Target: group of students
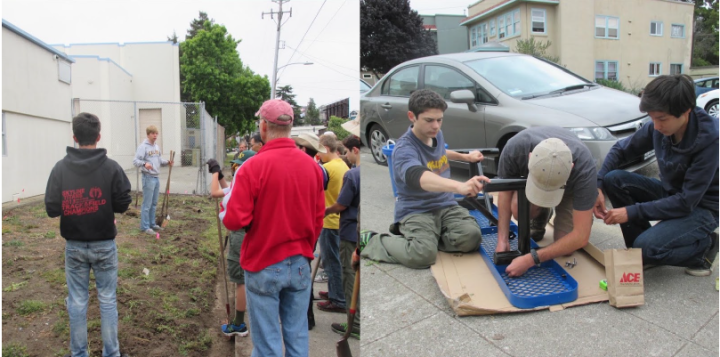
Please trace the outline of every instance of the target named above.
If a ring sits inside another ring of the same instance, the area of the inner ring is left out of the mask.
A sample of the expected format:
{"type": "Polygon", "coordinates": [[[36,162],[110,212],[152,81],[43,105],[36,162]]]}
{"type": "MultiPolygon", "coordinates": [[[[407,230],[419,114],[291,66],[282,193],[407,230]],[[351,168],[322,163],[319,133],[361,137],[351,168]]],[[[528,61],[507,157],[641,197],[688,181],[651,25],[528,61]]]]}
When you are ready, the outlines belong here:
{"type": "MultiPolygon", "coordinates": [[[[358,254],[368,259],[401,264],[413,268],[425,268],[435,263],[437,252],[472,252],[478,249],[483,238],[476,220],[458,204],[455,195],[476,196],[490,179],[478,175],[464,182],[451,180],[448,160],[479,162],[485,158],[479,151],[462,154],[445,148],[441,127],[447,103],[435,92],[419,89],[410,96],[408,118],[412,124],[397,142],[392,157],[397,193],[394,222],[389,233],[357,232],[360,187],[359,160],[360,139],[353,134],[342,142],[352,169],[337,155],[338,144],[334,137],[305,134],[290,139],[293,117],[292,106],[281,100],[267,100],[259,110],[259,134],[250,140],[254,150],[241,150],[235,160],[233,180],[228,184],[217,161],[210,160],[207,167],[213,176],[211,187],[213,197],[223,197],[220,218],[230,233],[228,275],[237,286],[235,318],[221,327],[225,335],[248,335],[244,318],[247,303],[253,326],[253,356],[281,356],[284,346],[286,356],[307,356],[309,349],[308,330],[313,327],[311,265],[319,238],[322,262],[329,277],[329,292],[320,292],[319,310],[346,312],[358,254]]],[[[498,178],[527,178],[525,193],[530,205],[532,239],[542,239],[550,217],[555,214],[553,242],[514,259],[506,269],[509,276],[520,276],[533,266],[580,249],[588,243],[594,216],[607,224],[619,224],[627,247],[641,248],[644,265],[677,265],[693,276],[709,276],[718,251],[718,120],[695,106],[693,81],[685,75],[662,75],[647,84],[639,106],[651,119],[631,136],[615,143],[598,171],[589,149],[571,132],[561,127],[534,127],[521,131],[506,143],[499,158],[498,178]],[[655,151],[661,179],[646,177],[620,169],[623,162],[651,150],[655,151]],[[608,210],[604,203],[607,195],[613,208],[608,210]]],[[[79,148],[67,147],[67,155],[53,167],[46,189],[45,203],[48,216],[60,218],[60,234],[67,240],[65,258],[68,295],[66,301],[70,323],[70,347],[73,356],[87,356],[87,318],[89,272],[94,271],[100,306],[104,356],[118,356],[116,288],[118,268],[114,214],[126,211],[131,201],[129,180],[121,167],[96,145],[100,138],[100,121],[94,114],[80,113],[72,121],[73,137],[79,148]]],[[[161,228],[153,223],[159,190],[158,169],[173,162],[162,159],[156,142],[158,130],[151,126],[133,161],[143,172],[143,204],[140,229],[152,235],[161,228]]],[[[517,193],[499,192],[497,252],[508,250],[510,216],[517,216],[517,193]]],[[[344,333],[348,327],[359,338],[359,313],[352,327],[333,323],[332,330],[344,333]]]]}
{"type": "MultiPolygon", "coordinates": [[[[589,150],[576,135],[564,128],[551,126],[533,127],[523,130],[510,139],[503,148],[498,161],[498,178],[527,178],[525,193],[530,204],[531,236],[534,240],[542,239],[549,220],[555,213],[553,242],[544,247],[513,259],[506,269],[508,276],[516,277],[542,262],[572,253],[588,244],[594,217],[608,224],[619,224],[627,247],[641,248],[645,266],[669,265],[683,267],[688,275],[710,276],[718,247],[718,120],[695,105],[694,84],[687,75],[662,75],[650,82],[642,95],[639,109],[651,118],[631,136],[617,142],[608,153],[599,171],[589,150]],[[653,150],[656,155],[660,179],[646,177],[621,169],[624,162],[653,150]],[[608,210],[605,204],[605,195],[614,207],[608,210]]],[[[441,126],[447,103],[431,90],[417,90],[409,98],[409,129],[396,143],[392,158],[397,196],[394,223],[389,233],[365,232],[361,234],[361,255],[368,259],[401,264],[411,268],[425,268],[435,263],[437,252],[477,252],[482,240],[481,231],[475,219],[457,203],[454,195],[476,196],[490,180],[483,176],[475,176],[464,182],[451,181],[448,160],[475,162],[483,160],[481,152],[462,154],[445,149],[441,126]]],[[[498,232],[497,253],[509,250],[509,225],[511,216],[517,217],[517,192],[505,191],[498,194],[498,232]]]]}

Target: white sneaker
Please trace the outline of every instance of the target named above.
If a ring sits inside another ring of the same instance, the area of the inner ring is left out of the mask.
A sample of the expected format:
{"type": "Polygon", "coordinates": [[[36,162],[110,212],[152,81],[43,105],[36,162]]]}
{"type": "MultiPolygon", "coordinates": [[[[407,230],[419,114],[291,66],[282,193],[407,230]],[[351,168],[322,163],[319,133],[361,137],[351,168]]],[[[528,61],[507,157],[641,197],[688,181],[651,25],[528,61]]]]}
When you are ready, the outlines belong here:
{"type": "Polygon", "coordinates": [[[152,227],[153,230],[157,231],[161,231],[164,229],[161,226],[157,225],[156,225],[152,227]]]}
{"type": "Polygon", "coordinates": [[[143,232],[147,234],[155,236],[157,233],[152,229],[149,228],[144,231],[143,232]]]}

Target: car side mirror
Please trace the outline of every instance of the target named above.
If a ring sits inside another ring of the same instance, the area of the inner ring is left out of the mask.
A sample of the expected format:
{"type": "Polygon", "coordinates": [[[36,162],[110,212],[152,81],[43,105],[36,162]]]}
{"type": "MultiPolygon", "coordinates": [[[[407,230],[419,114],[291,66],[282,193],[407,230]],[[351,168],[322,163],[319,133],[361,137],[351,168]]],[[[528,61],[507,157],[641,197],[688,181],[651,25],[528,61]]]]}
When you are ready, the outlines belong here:
{"type": "Polygon", "coordinates": [[[457,90],[450,93],[450,98],[451,102],[456,103],[466,103],[469,111],[473,112],[477,112],[477,107],[475,104],[475,96],[472,91],[465,89],[461,90],[457,90]]]}

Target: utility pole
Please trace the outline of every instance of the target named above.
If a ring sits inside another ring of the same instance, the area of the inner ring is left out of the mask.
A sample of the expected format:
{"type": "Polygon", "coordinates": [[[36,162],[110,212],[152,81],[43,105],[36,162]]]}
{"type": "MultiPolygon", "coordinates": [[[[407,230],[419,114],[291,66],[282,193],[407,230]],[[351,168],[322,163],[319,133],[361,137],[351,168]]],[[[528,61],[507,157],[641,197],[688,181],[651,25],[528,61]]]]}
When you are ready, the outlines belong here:
{"type": "MultiPolygon", "coordinates": [[[[264,15],[269,14],[274,21],[274,15],[277,14],[277,30],[275,51],[274,60],[272,82],[271,90],[271,94],[270,98],[274,99],[276,95],[277,68],[278,56],[279,52],[280,36],[282,24],[282,18],[284,13],[282,9],[283,2],[288,2],[291,0],[272,0],[272,2],[278,3],[279,9],[275,14],[272,9],[269,13],[263,12],[261,16],[264,20],[264,15]]],[[[292,8],[289,12],[290,18],[292,15],[292,8]]]]}

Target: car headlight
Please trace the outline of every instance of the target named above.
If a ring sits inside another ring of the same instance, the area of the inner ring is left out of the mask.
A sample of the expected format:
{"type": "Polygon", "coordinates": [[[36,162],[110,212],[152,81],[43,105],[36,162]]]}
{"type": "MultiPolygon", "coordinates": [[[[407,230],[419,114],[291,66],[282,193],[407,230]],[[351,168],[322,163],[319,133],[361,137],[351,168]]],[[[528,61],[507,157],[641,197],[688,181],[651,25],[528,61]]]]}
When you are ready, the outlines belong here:
{"type": "Polygon", "coordinates": [[[597,140],[604,141],[617,140],[617,138],[612,135],[609,130],[603,127],[581,127],[579,128],[567,128],[571,131],[576,134],[579,139],[584,140],[597,140]]]}

